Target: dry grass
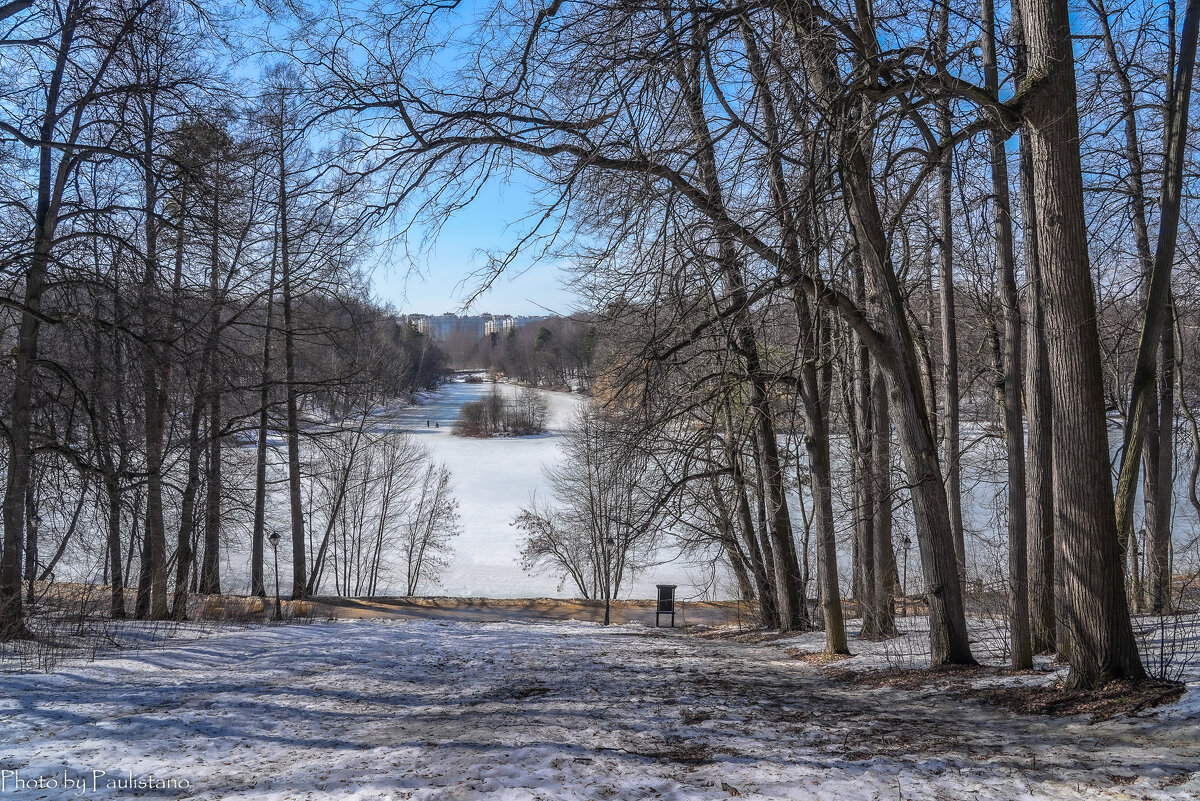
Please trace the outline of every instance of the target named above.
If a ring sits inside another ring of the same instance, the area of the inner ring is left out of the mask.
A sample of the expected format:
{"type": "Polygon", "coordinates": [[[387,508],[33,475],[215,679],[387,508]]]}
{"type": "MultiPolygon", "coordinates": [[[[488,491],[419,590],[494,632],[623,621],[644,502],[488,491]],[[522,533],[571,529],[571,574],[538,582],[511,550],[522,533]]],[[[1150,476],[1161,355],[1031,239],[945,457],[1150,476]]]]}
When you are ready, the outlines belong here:
{"type": "Polygon", "coordinates": [[[812,665],[823,665],[830,664],[852,658],[851,654],[836,654],[823,651],[811,651],[793,647],[785,648],[785,653],[792,658],[806,663],[812,665]]]}

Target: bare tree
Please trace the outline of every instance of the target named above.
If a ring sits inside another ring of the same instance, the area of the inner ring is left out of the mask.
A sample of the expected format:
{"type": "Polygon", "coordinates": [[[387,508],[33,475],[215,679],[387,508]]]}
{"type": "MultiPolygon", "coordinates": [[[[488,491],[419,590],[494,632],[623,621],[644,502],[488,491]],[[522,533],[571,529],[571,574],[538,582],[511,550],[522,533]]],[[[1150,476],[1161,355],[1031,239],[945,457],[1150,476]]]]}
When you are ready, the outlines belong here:
{"type": "Polygon", "coordinates": [[[513,523],[525,533],[521,562],[528,572],[546,570],[574,583],[583,598],[605,601],[604,624],[610,623],[610,603],[618,597],[624,582],[644,566],[653,542],[655,499],[643,483],[647,464],[646,454],[631,440],[629,427],[622,427],[620,419],[584,405],[566,431],[560,464],[547,470],[546,477],[555,502],[553,508],[532,498],[513,523]]]}

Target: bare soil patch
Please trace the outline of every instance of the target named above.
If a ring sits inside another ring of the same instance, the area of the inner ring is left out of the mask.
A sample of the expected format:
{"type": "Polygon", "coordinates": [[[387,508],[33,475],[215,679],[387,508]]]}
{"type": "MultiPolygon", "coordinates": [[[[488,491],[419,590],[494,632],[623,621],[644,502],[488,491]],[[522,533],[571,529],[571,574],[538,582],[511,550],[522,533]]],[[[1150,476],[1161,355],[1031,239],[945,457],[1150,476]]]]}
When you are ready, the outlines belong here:
{"type": "Polygon", "coordinates": [[[1114,681],[1094,690],[1068,689],[1060,683],[1052,686],[1012,687],[992,687],[964,690],[962,696],[1009,709],[1020,714],[1033,715],[1066,716],[1085,715],[1097,722],[1121,716],[1132,716],[1176,700],[1184,693],[1186,686],[1180,682],[1157,680],[1139,682],[1114,681]]]}
{"type": "Polygon", "coordinates": [[[976,665],[966,666],[953,665],[937,668],[897,668],[882,670],[831,670],[828,675],[837,682],[874,689],[887,688],[918,690],[932,686],[947,687],[965,684],[977,679],[1003,673],[1000,669],[976,665]]]}
{"type": "Polygon", "coordinates": [[[1022,715],[1066,717],[1087,716],[1094,722],[1134,715],[1174,701],[1184,693],[1186,686],[1180,682],[1153,680],[1140,682],[1114,681],[1094,690],[1068,689],[1060,681],[1054,684],[973,686],[979,679],[1036,675],[1037,671],[1017,671],[985,666],[948,666],[935,669],[912,668],[862,671],[830,670],[828,676],[839,683],[875,689],[885,688],[915,691],[936,687],[951,697],[978,701],[987,705],[1001,707],[1022,715]]]}

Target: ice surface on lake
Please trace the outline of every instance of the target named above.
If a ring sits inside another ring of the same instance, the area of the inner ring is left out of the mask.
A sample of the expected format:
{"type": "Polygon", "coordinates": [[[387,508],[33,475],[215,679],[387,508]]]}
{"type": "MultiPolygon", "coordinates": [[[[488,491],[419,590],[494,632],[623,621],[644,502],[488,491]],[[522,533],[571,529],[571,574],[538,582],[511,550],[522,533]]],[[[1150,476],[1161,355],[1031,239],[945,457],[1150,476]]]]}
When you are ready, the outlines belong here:
{"type": "MultiPolygon", "coordinates": [[[[399,404],[376,410],[367,428],[376,432],[404,430],[428,448],[434,463],[444,463],[452,473],[453,491],[459,504],[462,532],[453,542],[454,555],[438,586],[421,587],[422,594],[464,597],[522,598],[531,597],[578,597],[578,591],[572,583],[562,585],[551,575],[527,575],[519,565],[521,532],[510,524],[534,493],[546,494],[544,468],[558,459],[563,430],[583,398],[575,394],[545,391],[550,413],[548,430],[544,435],[482,439],[456,436],[451,431],[463,405],[490,392],[493,384],[453,382],[418,397],[414,404],[399,404]]],[[[273,440],[268,525],[285,535],[279,549],[281,581],[285,595],[290,588],[289,518],[284,458],[286,443],[273,440]]],[[[234,594],[248,591],[249,549],[248,522],[226,517],[222,572],[223,589],[234,594]]],[[[692,585],[694,568],[676,561],[650,569],[627,584],[619,595],[624,598],[655,598],[655,583],[680,584],[680,598],[690,598],[700,591],[692,585]]],[[[379,595],[403,593],[402,583],[381,586],[379,595]]],[[[240,457],[253,460],[253,440],[243,443],[240,457]]],[[[268,548],[266,572],[268,585],[273,582],[273,568],[268,548]]],[[[502,392],[515,394],[521,389],[515,385],[497,384],[502,392]]],[[[326,579],[318,594],[332,594],[333,582],[326,579]]]]}
{"type": "MultiPolygon", "coordinates": [[[[444,462],[452,473],[464,532],[455,540],[455,556],[436,594],[506,598],[533,597],[573,597],[579,594],[572,584],[562,586],[551,576],[529,576],[518,565],[521,533],[510,523],[534,493],[545,494],[544,467],[559,458],[558,447],[564,429],[583,397],[561,392],[544,392],[550,404],[549,432],[541,436],[480,439],[455,436],[450,431],[462,405],[491,391],[492,384],[449,383],[416,405],[396,412],[396,421],[430,447],[435,460],[444,462]],[[441,426],[427,428],[426,419],[441,426]]],[[[654,598],[656,583],[688,584],[687,565],[675,564],[655,568],[636,578],[622,595],[634,598],[654,598]]],[[[520,388],[499,383],[503,392],[516,393],[520,388]]]]}
{"type": "MultiPolygon", "coordinates": [[[[455,541],[455,556],[437,594],[456,596],[517,597],[574,595],[572,586],[559,591],[557,581],[547,576],[527,576],[518,565],[520,532],[510,524],[521,508],[544,483],[543,468],[557,458],[557,447],[563,427],[582,398],[564,393],[547,392],[551,414],[548,434],[539,436],[478,439],[452,435],[451,428],[462,405],[489,392],[491,384],[451,383],[416,406],[398,412],[398,422],[429,447],[435,460],[445,463],[452,473],[463,531],[455,541]],[[425,427],[426,419],[438,423],[441,427],[425,427]]],[[[516,392],[516,387],[500,385],[505,392],[516,392]]]]}

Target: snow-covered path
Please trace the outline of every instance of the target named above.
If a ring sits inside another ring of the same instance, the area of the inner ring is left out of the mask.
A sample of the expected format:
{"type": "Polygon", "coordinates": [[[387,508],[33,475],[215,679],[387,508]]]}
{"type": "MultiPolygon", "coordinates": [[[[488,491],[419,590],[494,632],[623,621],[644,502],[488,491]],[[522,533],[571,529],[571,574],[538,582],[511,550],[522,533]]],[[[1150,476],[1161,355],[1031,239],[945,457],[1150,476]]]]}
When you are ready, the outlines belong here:
{"type": "Polygon", "coordinates": [[[0,767],[28,782],[40,775],[59,782],[58,788],[13,790],[14,775],[6,772],[0,798],[391,799],[711,799],[732,797],[772,799],[949,799],[1200,798],[1198,720],[1152,720],[1102,724],[1024,717],[943,697],[935,690],[916,692],[841,685],[775,647],[718,642],[634,626],[605,628],[584,624],[357,621],[299,626],[225,629],[50,674],[0,673],[0,767]],[[108,780],[126,779],[187,782],[185,789],[105,789],[108,780]],[[61,788],[63,773],[86,783],[83,791],[61,788]],[[92,771],[107,771],[93,790],[92,771]]]}

